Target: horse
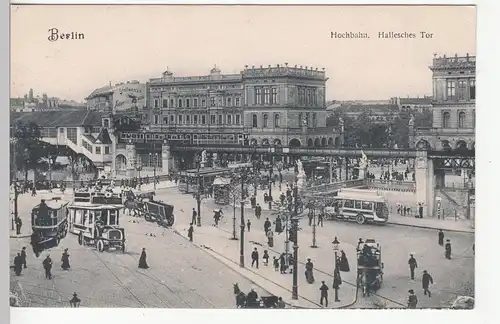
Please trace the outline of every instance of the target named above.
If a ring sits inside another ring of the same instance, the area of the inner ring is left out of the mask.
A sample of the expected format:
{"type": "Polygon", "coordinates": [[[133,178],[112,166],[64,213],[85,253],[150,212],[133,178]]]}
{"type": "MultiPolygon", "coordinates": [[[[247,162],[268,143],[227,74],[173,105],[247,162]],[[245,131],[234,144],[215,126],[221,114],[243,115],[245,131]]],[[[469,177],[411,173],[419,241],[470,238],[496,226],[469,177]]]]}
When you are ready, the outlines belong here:
{"type": "Polygon", "coordinates": [[[123,204],[124,206],[124,211],[128,211],[129,216],[133,211],[133,216],[137,216],[138,214],[138,210],[141,206],[141,204],[139,201],[135,200],[132,200],[126,199],[123,204]]]}
{"type": "Polygon", "coordinates": [[[236,307],[239,308],[246,308],[246,301],[247,297],[245,293],[241,291],[237,283],[236,283],[234,284],[233,285],[233,292],[235,296],[236,302],[236,307]]]}

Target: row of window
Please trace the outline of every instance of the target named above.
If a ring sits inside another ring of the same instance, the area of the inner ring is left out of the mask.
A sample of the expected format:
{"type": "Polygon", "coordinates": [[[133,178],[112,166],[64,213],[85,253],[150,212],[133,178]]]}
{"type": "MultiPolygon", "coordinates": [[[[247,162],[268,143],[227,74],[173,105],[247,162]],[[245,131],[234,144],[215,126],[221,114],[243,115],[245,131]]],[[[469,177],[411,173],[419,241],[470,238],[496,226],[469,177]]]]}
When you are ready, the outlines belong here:
{"type": "Polygon", "coordinates": [[[255,87],[254,91],[255,97],[254,103],[257,105],[263,105],[261,104],[267,105],[271,104],[272,105],[278,104],[278,91],[276,87],[263,87],[257,86],[259,87],[255,87]]]}
{"type": "MultiPolygon", "coordinates": [[[[231,115],[233,114],[221,115],[223,114],[215,115],[202,115],[180,114],[178,115],[171,115],[163,117],[162,124],[170,124],[174,125],[176,124],[191,125],[191,124],[195,125],[199,124],[203,125],[208,124],[214,124],[241,125],[241,115],[239,114],[231,115]],[[209,120],[207,116],[209,116],[209,120]]],[[[159,115],[154,115],[154,124],[160,124],[161,120],[159,115]]]]}
{"type": "Polygon", "coordinates": [[[312,106],[316,106],[317,104],[317,89],[312,87],[298,87],[298,103],[299,105],[312,106]]]}
{"type": "MultiPolygon", "coordinates": [[[[86,141],[82,139],[81,141],[81,145],[88,151],[93,154],[94,154],[93,146],[86,141]]],[[[101,146],[96,146],[95,149],[95,154],[97,155],[101,155],[102,153],[102,151],[101,146]]],[[[110,150],[109,146],[104,146],[104,154],[110,154],[110,150]]]]}
{"type": "MultiPolygon", "coordinates": [[[[154,108],[160,108],[160,103],[162,108],[188,108],[207,107],[207,99],[203,98],[178,98],[177,101],[172,98],[162,99],[154,98],[154,108]]],[[[229,96],[227,97],[209,97],[209,107],[221,106],[220,107],[224,106],[228,107],[239,106],[241,105],[241,98],[237,96],[233,97],[229,96]]]]}
{"type": "Polygon", "coordinates": [[[475,80],[473,79],[471,80],[457,80],[459,81],[452,80],[448,80],[446,83],[447,99],[465,100],[476,100],[475,87],[475,80]],[[468,92],[467,89],[467,83],[468,85],[468,92]]]}
{"type": "MultiPolygon", "coordinates": [[[[449,112],[443,112],[442,120],[443,128],[451,128],[451,122],[450,124],[451,116],[449,112]]],[[[460,112],[458,115],[458,128],[465,128],[466,126],[466,113],[464,112],[460,112]]],[[[473,116],[473,127],[475,127],[475,121],[473,116]]]]}
{"type": "MultiPolygon", "coordinates": [[[[266,128],[269,127],[269,115],[266,113],[264,113],[262,117],[262,128],[266,128]]],[[[278,128],[280,124],[279,122],[280,116],[277,112],[276,114],[275,112],[273,122],[273,126],[274,128],[278,128]]],[[[252,117],[252,127],[255,128],[259,127],[258,124],[258,118],[257,114],[253,114],[252,117]]]]}

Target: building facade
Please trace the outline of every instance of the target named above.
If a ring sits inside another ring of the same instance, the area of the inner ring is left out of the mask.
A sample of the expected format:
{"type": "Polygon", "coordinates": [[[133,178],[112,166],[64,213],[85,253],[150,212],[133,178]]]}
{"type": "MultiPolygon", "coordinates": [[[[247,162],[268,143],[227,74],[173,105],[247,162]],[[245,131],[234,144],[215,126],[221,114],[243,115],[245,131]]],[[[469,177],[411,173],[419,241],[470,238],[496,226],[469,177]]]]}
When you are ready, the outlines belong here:
{"type": "Polygon", "coordinates": [[[244,70],[237,74],[223,74],[216,66],[206,76],[175,77],[171,71],[165,71],[161,78],[151,79],[147,86],[148,92],[147,104],[150,112],[150,130],[164,135],[166,139],[181,139],[188,140],[195,144],[234,144],[247,142],[254,145],[313,146],[333,145],[335,137],[333,129],[326,127],[325,84],[327,79],[324,72],[300,67],[290,67],[286,64],[282,66],[253,68],[246,66],[244,70]]]}
{"type": "Polygon", "coordinates": [[[117,113],[133,111],[142,111],[145,106],[145,99],[146,85],[135,80],[124,83],[119,83],[96,89],[86,98],[85,97],[87,110],[96,111],[108,111],[113,113],[117,113]]]}
{"type": "Polygon", "coordinates": [[[431,66],[433,86],[433,99],[432,104],[433,122],[432,127],[414,129],[410,123],[410,133],[415,135],[410,137],[410,147],[425,148],[431,148],[437,150],[464,149],[475,150],[475,110],[476,88],[475,83],[476,57],[467,55],[459,58],[457,54],[453,57],[435,57],[431,66]]]}

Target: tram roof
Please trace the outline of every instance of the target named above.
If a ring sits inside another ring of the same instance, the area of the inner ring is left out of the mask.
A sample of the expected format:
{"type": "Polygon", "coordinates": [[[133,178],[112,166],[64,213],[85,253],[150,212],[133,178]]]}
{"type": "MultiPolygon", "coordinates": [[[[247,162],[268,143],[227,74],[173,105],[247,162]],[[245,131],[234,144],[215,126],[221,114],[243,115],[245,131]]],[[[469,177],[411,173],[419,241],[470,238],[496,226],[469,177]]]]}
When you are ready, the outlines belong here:
{"type": "Polygon", "coordinates": [[[68,206],[68,208],[73,209],[97,210],[118,210],[124,208],[124,206],[120,204],[113,205],[109,204],[95,204],[88,202],[73,202],[72,204],[68,206]]]}
{"type": "MultiPolygon", "coordinates": [[[[200,176],[213,175],[217,175],[225,172],[229,172],[232,170],[229,168],[213,168],[207,167],[209,168],[200,168],[199,171],[200,176]]],[[[180,172],[182,174],[180,175],[197,176],[198,174],[198,169],[189,169],[191,170],[187,170],[180,172]]]]}
{"type": "Polygon", "coordinates": [[[339,199],[343,199],[360,200],[378,202],[385,202],[385,198],[382,196],[376,195],[372,193],[365,194],[358,192],[352,192],[340,191],[337,196],[333,198],[339,199]]]}
{"type": "MultiPolygon", "coordinates": [[[[69,201],[63,200],[59,200],[61,199],[56,200],[50,199],[52,200],[45,200],[45,203],[49,209],[53,209],[55,210],[60,209],[63,207],[64,207],[69,204],[69,201]]],[[[34,207],[35,208],[39,208],[40,206],[40,204],[39,204],[34,207]]]]}

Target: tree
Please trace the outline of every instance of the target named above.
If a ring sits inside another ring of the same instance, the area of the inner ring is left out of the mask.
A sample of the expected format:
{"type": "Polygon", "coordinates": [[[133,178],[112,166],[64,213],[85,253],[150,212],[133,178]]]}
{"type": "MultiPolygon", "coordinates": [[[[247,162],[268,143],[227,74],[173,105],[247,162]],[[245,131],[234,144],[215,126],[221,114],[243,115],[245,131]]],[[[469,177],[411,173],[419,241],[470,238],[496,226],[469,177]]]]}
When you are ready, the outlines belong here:
{"type": "Polygon", "coordinates": [[[38,165],[43,157],[47,157],[48,149],[48,145],[41,141],[41,134],[40,129],[36,123],[31,122],[26,124],[19,122],[14,125],[11,141],[11,154],[13,154],[13,160],[15,167],[13,166],[16,171],[20,169],[24,171],[25,175],[25,182],[27,182],[28,170],[33,169],[35,177],[34,178],[36,181],[36,170],[38,165]]]}

